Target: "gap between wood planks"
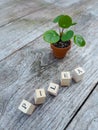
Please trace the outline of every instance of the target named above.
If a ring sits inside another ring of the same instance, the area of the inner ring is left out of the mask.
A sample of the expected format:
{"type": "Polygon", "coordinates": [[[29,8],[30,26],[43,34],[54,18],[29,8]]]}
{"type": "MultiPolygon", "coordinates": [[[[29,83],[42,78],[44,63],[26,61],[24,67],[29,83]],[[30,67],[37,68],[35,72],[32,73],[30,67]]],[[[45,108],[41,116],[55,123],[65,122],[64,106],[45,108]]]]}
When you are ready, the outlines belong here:
{"type": "Polygon", "coordinates": [[[91,85],[95,86],[93,88],[87,96],[83,102],[79,107],[73,116],[65,127],[64,130],[66,130],[70,124],[76,116],[81,109],[85,104],[87,100],[88,100],[90,96],[96,88],[98,84],[98,81],[96,81],[91,85]]]}
{"type": "MultiPolygon", "coordinates": [[[[2,61],[7,59],[9,57],[14,54],[18,51],[19,51],[27,46],[31,44],[35,44],[31,42],[33,42],[40,38],[40,36],[41,38],[43,34],[41,34],[41,35],[37,37],[33,40],[29,42],[25,45],[19,48],[18,47],[16,51],[15,49],[15,51],[4,58],[0,60],[1,63],[2,61]]],[[[55,25],[50,28],[51,29],[55,29],[57,25],[55,25]]]]}
{"type": "Polygon", "coordinates": [[[43,6],[36,9],[30,12],[28,12],[28,13],[23,15],[19,17],[17,17],[14,19],[2,25],[0,25],[0,29],[1,28],[5,26],[18,20],[31,14],[41,10],[44,8],[48,8],[46,7],[48,6],[52,6],[50,7],[56,6],[53,4],[58,3],[56,1],[53,3],[47,3],[47,6],[46,5],[45,3],[43,6]]]}

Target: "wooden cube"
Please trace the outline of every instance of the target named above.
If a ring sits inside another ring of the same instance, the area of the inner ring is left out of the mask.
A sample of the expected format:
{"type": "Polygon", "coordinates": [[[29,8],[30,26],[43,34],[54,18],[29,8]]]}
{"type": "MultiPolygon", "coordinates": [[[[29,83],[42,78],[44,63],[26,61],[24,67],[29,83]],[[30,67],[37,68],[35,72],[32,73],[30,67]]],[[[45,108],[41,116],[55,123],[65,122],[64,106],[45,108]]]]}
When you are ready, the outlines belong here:
{"type": "Polygon", "coordinates": [[[70,72],[68,71],[66,72],[61,72],[61,86],[70,86],[71,78],[70,72]]]}
{"type": "Polygon", "coordinates": [[[78,82],[82,80],[85,72],[82,67],[77,67],[79,68],[74,69],[72,74],[72,78],[73,78],[75,82],[78,82]]]}
{"type": "Polygon", "coordinates": [[[57,96],[59,89],[59,85],[54,83],[50,83],[50,84],[48,88],[48,92],[52,95],[57,96]]]}
{"type": "Polygon", "coordinates": [[[18,109],[24,113],[30,115],[31,115],[33,111],[34,111],[36,106],[25,100],[23,100],[19,106],[18,109]]]}
{"type": "Polygon", "coordinates": [[[35,104],[43,104],[44,103],[46,98],[46,94],[44,89],[36,89],[35,92],[34,101],[35,99],[35,104]]]}

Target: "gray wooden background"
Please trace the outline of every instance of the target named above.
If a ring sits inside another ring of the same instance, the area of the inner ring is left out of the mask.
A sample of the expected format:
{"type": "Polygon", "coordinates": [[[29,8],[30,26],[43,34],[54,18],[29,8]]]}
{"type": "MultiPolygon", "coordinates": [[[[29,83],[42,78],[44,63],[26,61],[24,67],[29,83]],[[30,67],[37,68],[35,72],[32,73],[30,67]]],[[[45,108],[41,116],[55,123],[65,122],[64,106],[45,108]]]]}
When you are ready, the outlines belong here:
{"type": "Polygon", "coordinates": [[[98,0],[0,0],[0,130],[63,130],[65,127],[65,130],[98,130],[98,88],[97,84],[98,78],[98,0]],[[42,34],[48,29],[52,28],[58,30],[57,26],[52,22],[53,18],[60,14],[67,14],[72,16],[74,21],[78,23],[73,29],[75,30],[76,34],[80,33],[86,38],[87,44],[85,48],[79,48],[73,44],[72,48],[68,54],[64,59],[60,60],[54,58],[49,44],[45,43],[42,38],[42,34]],[[31,116],[26,115],[21,112],[17,109],[22,99],[26,99],[32,103],[34,103],[33,96],[36,88],[45,88],[46,91],[51,80],[56,83],[60,83],[60,73],[67,70],[72,71],[76,66],[81,66],[86,70],[85,76],[82,82],[76,83],[72,82],[71,87],[60,87],[60,90],[58,96],[54,98],[47,93],[47,98],[46,102],[38,107],[31,116]]]}

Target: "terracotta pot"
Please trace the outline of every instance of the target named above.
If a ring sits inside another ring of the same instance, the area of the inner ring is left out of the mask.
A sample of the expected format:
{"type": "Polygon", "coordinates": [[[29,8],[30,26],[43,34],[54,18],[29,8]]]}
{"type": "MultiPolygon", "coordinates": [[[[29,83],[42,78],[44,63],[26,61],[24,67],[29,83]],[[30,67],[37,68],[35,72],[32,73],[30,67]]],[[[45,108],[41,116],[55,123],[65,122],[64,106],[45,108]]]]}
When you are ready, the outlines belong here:
{"type": "Polygon", "coordinates": [[[55,47],[52,43],[51,46],[52,50],[53,48],[53,53],[55,57],[60,59],[65,57],[68,51],[70,50],[71,46],[71,42],[70,40],[70,45],[68,47],[62,48],[55,47]]]}

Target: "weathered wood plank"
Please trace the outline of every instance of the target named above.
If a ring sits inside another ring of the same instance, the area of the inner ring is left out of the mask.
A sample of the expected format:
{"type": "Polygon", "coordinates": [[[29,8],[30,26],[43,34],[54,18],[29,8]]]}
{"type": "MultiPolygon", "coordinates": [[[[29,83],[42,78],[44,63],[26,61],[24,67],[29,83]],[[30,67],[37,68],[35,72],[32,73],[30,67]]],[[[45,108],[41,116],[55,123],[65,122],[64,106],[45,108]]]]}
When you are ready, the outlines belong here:
{"type": "MultiPolygon", "coordinates": [[[[93,3],[95,2],[89,1],[90,2],[84,1],[84,2],[80,3],[82,2],[76,4],[76,3],[71,6],[71,5],[65,8],[60,6],[48,6],[46,10],[46,8],[36,12],[30,15],[23,17],[20,19],[8,25],[1,28],[0,29],[0,60],[4,59],[5,58],[11,54],[24,46],[35,39],[36,38],[40,36],[43,32],[49,28],[51,28],[56,25],[54,24],[53,24],[51,20],[57,15],[61,13],[62,12],[61,9],[63,9],[63,13],[65,12],[73,16],[73,17],[76,16],[76,20],[78,19],[77,16],[77,14],[81,13],[83,9],[84,11],[87,5],[88,7],[89,8],[92,3],[93,3]],[[79,6],[79,10],[75,7],[79,6]]],[[[89,19],[90,17],[90,13],[88,17],[89,19]]],[[[62,5],[63,3],[65,1],[62,1],[62,5]]],[[[80,29],[80,25],[76,27],[79,27],[80,29]]],[[[92,11],[94,8],[93,6],[93,8],[92,11]]],[[[95,3],[96,4],[96,1],[95,3]]]]}
{"type": "Polygon", "coordinates": [[[94,91],[90,96],[89,98],[83,106],[82,108],[78,113],[69,126],[66,130],[97,130],[98,128],[98,99],[97,101],[98,97],[98,84],[96,88],[94,91]]]}
{"type": "Polygon", "coordinates": [[[0,129],[13,130],[40,130],[52,130],[50,129],[56,130],[56,129],[60,130],[64,129],[70,120],[74,115],[94,86],[91,84],[97,79],[98,75],[98,62],[96,62],[98,59],[98,54],[97,56],[98,48],[97,40],[98,34],[98,29],[96,28],[98,25],[97,19],[95,15],[91,13],[91,10],[85,10],[78,14],[79,18],[80,24],[76,30],[76,32],[80,32],[84,35],[87,40],[87,45],[84,49],[77,48],[74,46],[67,57],[62,60],[58,60],[53,57],[51,52],[49,48],[49,45],[44,42],[41,37],[37,39],[31,43],[27,45],[9,57],[4,60],[0,62],[0,129]],[[83,66],[86,72],[84,80],[78,84],[72,83],[71,87],[65,88],[60,88],[58,96],[54,98],[47,93],[47,100],[44,104],[39,106],[36,110],[30,117],[25,115],[18,110],[18,106],[23,98],[24,98],[33,103],[34,90],[41,87],[47,89],[49,84],[52,79],[55,83],[59,83],[60,76],[60,72],[64,70],[71,70],[78,65],[83,66]],[[93,45],[92,43],[93,40],[93,45]]]}
{"type": "Polygon", "coordinates": [[[0,19],[0,25],[1,27],[9,23],[13,22],[18,19],[29,14],[31,14],[36,11],[39,10],[41,10],[43,8],[47,8],[49,6],[54,6],[55,9],[55,6],[61,6],[62,8],[62,2],[63,4],[64,9],[65,7],[69,6],[75,2],[77,3],[80,0],[75,0],[71,2],[69,1],[64,2],[64,0],[62,0],[59,2],[60,1],[47,0],[43,1],[45,0],[39,1],[41,0],[32,0],[34,1],[30,0],[26,1],[27,0],[20,0],[22,1],[17,0],[13,1],[15,0],[7,0],[3,1],[1,0],[0,3],[0,13],[1,13],[0,17],[1,21],[0,19]]]}
{"type": "Polygon", "coordinates": [[[10,1],[6,1],[2,3],[1,1],[0,4],[0,27],[1,27],[12,22],[13,22],[18,19],[22,17],[37,11],[38,10],[42,10],[40,9],[45,8],[50,5],[50,6],[52,5],[47,3],[43,3],[43,1],[35,0],[31,1],[33,0],[27,0],[29,1],[23,0],[8,0],[10,1]]]}
{"type": "MultiPolygon", "coordinates": [[[[55,9],[51,8],[51,10],[49,13],[48,9],[44,9],[40,12],[41,11],[38,11],[28,16],[24,17],[10,25],[9,25],[6,27],[4,27],[0,28],[0,35],[1,33],[0,42],[1,40],[0,49],[0,60],[1,60],[9,55],[20,48],[27,44],[41,35],[45,30],[46,29],[47,29],[52,26],[53,26],[55,25],[50,22],[50,18],[51,20],[53,16],[52,15],[52,11],[55,12],[55,9]],[[5,38],[6,36],[6,40],[5,38]],[[6,49],[5,47],[6,45],[6,49]]],[[[58,12],[57,10],[56,14],[58,12]]]]}

